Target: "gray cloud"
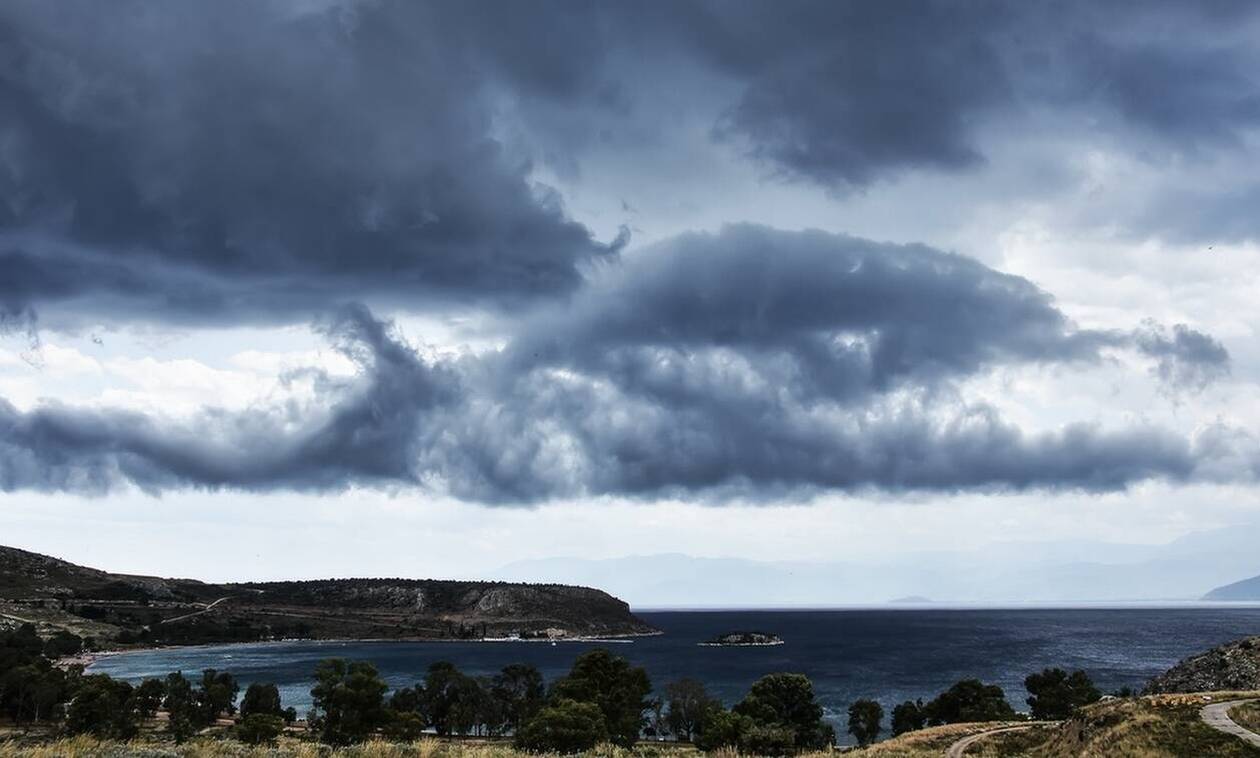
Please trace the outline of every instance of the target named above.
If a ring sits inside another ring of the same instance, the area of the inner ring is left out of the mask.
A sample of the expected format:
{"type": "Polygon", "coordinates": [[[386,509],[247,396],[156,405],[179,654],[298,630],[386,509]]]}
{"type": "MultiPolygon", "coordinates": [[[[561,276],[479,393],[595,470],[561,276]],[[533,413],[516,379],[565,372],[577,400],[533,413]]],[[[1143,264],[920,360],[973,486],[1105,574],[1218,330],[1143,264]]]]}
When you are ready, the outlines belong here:
{"type": "Polygon", "coordinates": [[[580,286],[588,262],[610,258],[627,240],[602,243],[567,215],[558,196],[529,182],[533,159],[575,166],[581,150],[633,129],[637,140],[671,139],[658,93],[667,61],[669,90],[707,115],[716,134],[739,141],[775,172],[838,189],[858,187],[913,169],[961,170],[987,160],[980,136],[986,127],[1042,106],[1077,115],[1079,129],[1139,135],[1176,150],[1234,145],[1260,121],[1251,3],[780,3],[649,2],[640,4],[331,2],[313,5],[280,2],[48,3],[18,0],[0,9],[0,311],[7,321],[30,320],[46,305],[61,320],[75,313],[165,321],[304,321],[334,302],[351,299],[381,307],[436,308],[450,303],[509,306],[572,292],[580,286]]]}
{"type": "Polygon", "coordinates": [[[0,398],[0,488],[103,493],[127,481],[151,492],[183,487],[228,488],[251,490],[337,490],[353,484],[388,486],[417,482],[415,466],[423,416],[434,408],[459,397],[457,379],[449,370],[424,364],[406,344],[390,334],[388,325],[373,318],[362,306],[352,306],[319,325],[334,346],[360,368],[360,380],[347,385],[317,372],[313,374],[320,396],[317,405],[290,404],[262,405],[240,413],[209,408],[187,423],[116,410],[93,411],[53,404],[23,414],[0,398]]]}
{"type": "Polygon", "coordinates": [[[707,61],[743,84],[742,95],[726,114],[720,133],[748,139],[752,153],[782,174],[839,189],[858,187],[912,169],[961,170],[984,162],[983,127],[1046,106],[1077,117],[1075,126],[1083,135],[1099,131],[1153,138],[1162,149],[1178,153],[1199,147],[1238,144],[1243,133],[1260,123],[1260,83],[1255,76],[1257,53],[1252,41],[1259,13],[1246,3],[1091,3],[1087,2],[965,3],[788,3],[773,6],[713,4],[689,30],[694,48],[707,61]]]}
{"type": "Polygon", "coordinates": [[[0,264],[6,273],[0,295],[9,314],[42,304],[96,298],[109,312],[172,319],[305,319],[339,297],[416,302],[424,298],[508,302],[571,290],[580,280],[580,265],[614,251],[565,215],[557,196],[528,182],[528,157],[507,154],[492,134],[495,116],[480,59],[462,52],[460,35],[442,24],[449,7],[399,3],[355,4],[301,15],[278,4],[229,2],[52,6],[41,3],[10,3],[0,14],[0,151],[0,264]]]}
{"type": "MultiPolygon", "coordinates": [[[[1108,349],[1135,349],[1159,362],[1158,374],[1171,386],[1201,385],[1228,372],[1228,352],[1211,337],[1179,324],[1170,336],[1153,322],[1131,332],[1079,330],[1056,308],[1051,297],[1024,278],[1000,273],[968,257],[945,253],[924,245],[893,245],[817,231],[786,232],[755,225],[733,225],[716,234],[688,234],[637,253],[575,295],[570,302],[523,325],[510,352],[516,372],[538,362],[613,375],[619,385],[650,392],[670,361],[728,366],[737,355],[769,385],[791,387],[798,397],[847,401],[907,384],[929,387],[994,366],[1015,363],[1097,363],[1108,349]]],[[[721,376],[717,368],[703,375],[721,376]]]]}
{"type": "Polygon", "coordinates": [[[0,483],[6,489],[105,490],[126,480],[152,491],[178,487],[321,490],[352,486],[419,486],[482,502],[532,502],[560,497],[702,493],[754,499],[798,491],[923,491],[1055,489],[1112,490],[1149,478],[1190,479],[1210,462],[1213,477],[1236,470],[1237,444],[1215,435],[1206,447],[1158,427],[1111,430],[1083,423],[1044,433],[1025,433],[987,406],[962,399],[955,383],[1003,364],[1097,362],[1114,349],[1154,356],[1162,379],[1199,385],[1228,367],[1228,355],[1208,337],[1181,325],[1169,332],[1149,323],[1129,334],[1076,329],[1032,283],[924,246],[894,246],[828,234],[736,226],[715,235],[687,235],[626,257],[568,303],[522,321],[507,349],[481,356],[429,364],[361,306],[345,310],[320,328],[362,371],[355,383],[342,384],[316,373],[327,407],[266,406],[238,414],[208,410],[190,424],[170,423],[130,413],[47,406],[25,413],[0,406],[0,483]]]}

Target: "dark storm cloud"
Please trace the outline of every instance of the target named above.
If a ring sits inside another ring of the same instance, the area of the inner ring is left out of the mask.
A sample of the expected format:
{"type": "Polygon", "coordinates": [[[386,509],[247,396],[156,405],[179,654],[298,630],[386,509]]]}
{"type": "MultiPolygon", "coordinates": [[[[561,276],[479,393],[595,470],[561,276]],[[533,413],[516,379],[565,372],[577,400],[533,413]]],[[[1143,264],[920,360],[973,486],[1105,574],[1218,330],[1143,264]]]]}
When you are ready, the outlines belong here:
{"type": "MultiPolygon", "coordinates": [[[[0,296],[9,314],[44,303],[100,296],[116,311],[165,312],[168,318],[258,319],[271,310],[303,320],[331,296],[374,296],[418,302],[429,296],[508,301],[567,291],[580,281],[580,265],[611,250],[565,216],[557,196],[529,185],[527,157],[508,155],[491,135],[494,115],[476,46],[443,22],[447,7],[400,3],[356,4],[305,15],[286,11],[282,4],[229,2],[217,3],[14,3],[0,11],[0,197],[0,262],[6,274],[0,296]]],[[[532,83],[534,77],[525,68],[516,77],[532,83]]]]}
{"type": "Polygon", "coordinates": [[[529,182],[533,159],[576,172],[580,155],[631,129],[639,140],[670,140],[659,94],[694,103],[719,139],[740,143],[775,172],[844,190],[914,169],[960,170],[986,160],[983,129],[1041,106],[1078,114],[1077,127],[1147,135],[1168,145],[1232,145],[1260,120],[1251,5],[1228,3],[735,3],[721,2],[573,3],[337,2],[19,2],[0,9],[0,311],[8,322],[33,319],[46,304],[62,319],[77,310],[107,317],[203,321],[304,321],[331,301],[360,300],[383,306],[432,309],[453,302],[497,306],[559,295],[578,288],[588,261],[609,258],[626,240],[601,243],[565,213],[559,197],[529,182]]]}
{"type": "MultiPolygon", "coordinates": [[[[1081,423],[1046,433],[1025,433],[987,405],[961,400],[956,383],[997,365],[1098,362],[1110,351],[1131,351],[1156,358],[1160,377],[1171,383],[1207,381],[1227,369],[1228,355],[1210,338],[1181,325],[1169,332],[1149,323],[1131,334],[1080,330],[1032,283],[924,246],[894,246],[817,232],[785,232],[742,225],[715,235],[687,235],[628,257],[565,305],[523,321],[506,349],[485,355],[429,364],[362,307],[347,309],[322,328],[336,347],[362,369],[357,381],[343,385],[317,374],[329,407],[279,407],[235,413],[205,411],[193,424],[166,424],[137,414],[47,406],[26,413],[0,408],[0,481],[5,489],[103,490],[125,481],[153,490],[180,487],[322,490],[358,485],[418,485],[475,501],[516,503],[590,495],[713,494],[755,499],[795,491],[845,490],[923,491],[1057,489],[1112,490],[1150,478],[1191,479],[1206,461],[1199,444],[1157,428],[1106,429],[1081,423]]],[[[1217,463],[1232,445],[1213,444],[1211,460],[1217,463]]]]}
{"type": "Polygon", "coordinates": [[[1141,324],[1126,332],[1080,329],[1032,282],[932,248],[746,225],[679,237],[620,257],[628,232],[602,243],[567,214],[559,194],[530,182],[535,159],[578,177],[584,150],[614,150],[623,129],[639,140],[676,140],[663,101],[695,109],[709,133],[785,177],[848,191],[914,170],[961,171],[989,160],[983,135],[1047,108],[1069,128],[1178,152],[1238,149],[1259,119],[1251,4],[832,2],[463,3],[459,2],[16,2],[0,8],[0,329],[27,328],[51,317],[233,325],[305,321],[343,301],[399,310],[513,309],[503,350],[457,360],[426,361],[362,305],[343,310],[319,328],[361,371],[348,383],[313,371],[289,378],[316,383],[318,402],[206,411],[189,421],[47,403],[25,412],[0,399],[0,488],[103,492],[127,482],[155,492],[179,487],[322,491],[354,486],[417,486],[484,502],[534,502],[559,497],[709,493],[754,499],[795,491],[1111,490],[1145,480],[1247,477],[1257,464],[1246,439],[1219,432],[1190,440],[1166,430],[1070,424],[1051,432],[1027,432],[964,395],[966,381],[1007,366],[1092,364],[1137,355],[1169,391],[1195,391],[1228,372],[1230,356],[1217,341],[1184,325],[1141,324]]]}
{"type": "MultiPolygon", "coordinates": [[[[1159,376],[1172,385],[1201,384],[1228,371],[1228,353],[1215,339],[1179,324],[1171,334],[1150,323],[1131,333],[1078,329],[1056,308],[1050,296],[1025,279],[995,271],[972,259],[920,245],[894,245],[817,231],[786,232],[755,225],[735,225],[717,234],[688,234],[639,252],[574,296],[570,303],[525,324],[510,351],[516,371],[538,362],[613,375],[621,385],[651,393],[673,360],[691,366],[679,378],[721,375],[721,369],[696,373],[701,365],[730,366],[732,353],[742,357],[770,384],[792,387],[798,398],[848,400],[906,385],[931,388],[946,380],[1004,364],[1098,362],[1106,349],[1134,348],[1160,362],[1159,376]]],[[[678,392],[679,387],[667,382],[665,391],[678,392]]]]}

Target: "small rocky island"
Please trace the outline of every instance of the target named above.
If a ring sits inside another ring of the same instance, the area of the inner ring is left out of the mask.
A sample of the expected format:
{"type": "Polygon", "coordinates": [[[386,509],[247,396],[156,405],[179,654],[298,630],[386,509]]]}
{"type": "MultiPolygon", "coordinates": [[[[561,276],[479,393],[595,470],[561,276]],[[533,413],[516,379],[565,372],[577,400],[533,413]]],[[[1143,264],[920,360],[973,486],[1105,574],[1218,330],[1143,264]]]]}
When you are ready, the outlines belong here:
{"type": "Polygon", "coordinates": [[[784,644],[784,640],[776,635],[760,632],[734,632],[721,635],[713,639],[698,643],[701,646],[716,646],[731,647],[754,646],[771,646],[784,644]]]}

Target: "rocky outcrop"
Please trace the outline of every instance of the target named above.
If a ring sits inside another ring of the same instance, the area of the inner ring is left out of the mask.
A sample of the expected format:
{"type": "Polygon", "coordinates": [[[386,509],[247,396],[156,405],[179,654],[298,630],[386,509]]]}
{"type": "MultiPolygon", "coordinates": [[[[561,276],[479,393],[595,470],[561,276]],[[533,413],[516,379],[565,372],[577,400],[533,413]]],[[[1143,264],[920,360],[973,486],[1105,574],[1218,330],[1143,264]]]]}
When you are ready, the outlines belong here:
{"type": "Polygon", "coordinates": [[[1183,660],[1166,672],[1153,678],[1147,685],[1145,690],[1147,694],[1216,691],[1237,691],[1260,690],[1260,635],[1227,643],[1183,660]]]}
{"type": "Polygon", "coordinates": [[[784,644],[784,640],[776,635],[762,632],[731,632],[700,643],[701,646],[768,646],[784,644]]]}

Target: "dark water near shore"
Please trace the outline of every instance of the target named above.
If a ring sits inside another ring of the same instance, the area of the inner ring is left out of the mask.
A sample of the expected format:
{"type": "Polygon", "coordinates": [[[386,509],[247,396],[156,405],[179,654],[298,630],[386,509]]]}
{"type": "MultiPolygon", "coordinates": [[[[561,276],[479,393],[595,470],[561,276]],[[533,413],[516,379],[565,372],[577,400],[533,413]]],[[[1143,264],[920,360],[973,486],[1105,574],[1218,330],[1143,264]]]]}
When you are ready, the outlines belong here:
{"type": "MultiPolygon", "coordinates": [[[[803,672],[810,677],[828,716],[843,734],[844,711],[855,698],[873,697],[887,710],[904,699],[929,698],[961,678],[976,677],[1002,686],[1015,708],[1024,710],[1023,676],[1047,666],[1085,669],[1104,692],[1127,686],[1139,689],[1146,679],[1189,655],[1237,637],[1260,633],[1260,607],[1030,610],[880,610],[641,612],[640,616],[666,633],[661,636],[605,645],[647,669],[655,686],[686,676],[704,681],[712,693],[729,704],[738,700],[757,677],[775,671],[803,672]],[[755,630],[777,633],[787,641],[783,646],[739,648],[701,647],[695,643],[728,631],[755,630]]],[[[565,674],[575,656],[599,643],[531,643],[285,642],[144,651],[104,657],[90,670],[132,680],[209,668],[231,671],[241,682],[270,681],[280,685],[285,704],[304,712],[309,706],[310,675],[317,661],[331,656],[371,660],[393,687],[412,685],[435,660],[450,660],[469,674],[492,674],[510,662],[531,662],[550,680],[565,674]]]]}

